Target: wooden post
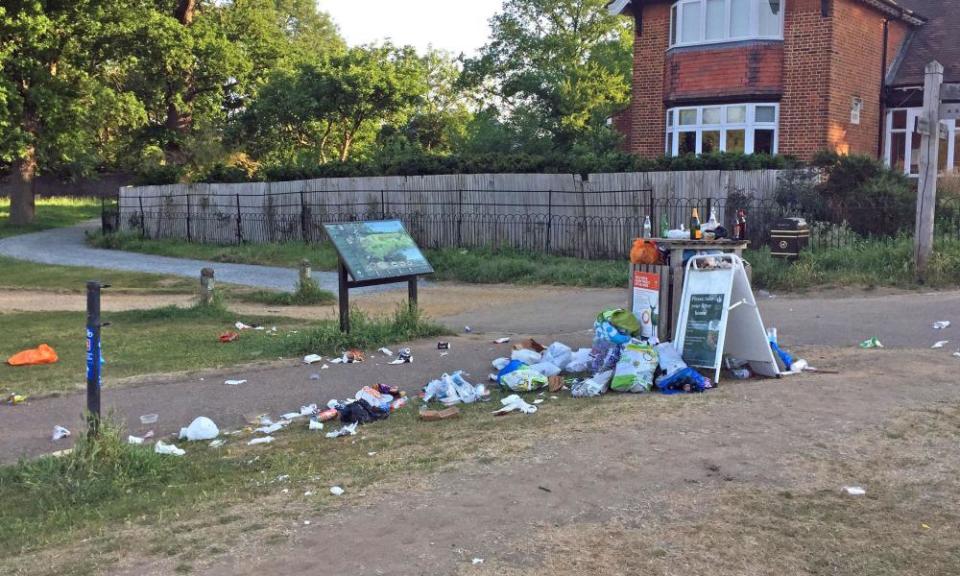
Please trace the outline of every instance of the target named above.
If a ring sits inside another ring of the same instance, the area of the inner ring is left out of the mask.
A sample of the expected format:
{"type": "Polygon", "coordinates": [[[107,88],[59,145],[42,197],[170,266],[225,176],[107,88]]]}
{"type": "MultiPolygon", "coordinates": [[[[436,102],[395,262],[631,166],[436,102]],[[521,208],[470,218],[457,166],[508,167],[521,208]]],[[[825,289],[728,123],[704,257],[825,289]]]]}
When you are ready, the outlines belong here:
{"type": "Polygon", "coordinates": [[[301,286],[307,286],[312,279],[312,270],[310,261],[307,259],[303,259],[300,264],[299,275],[299,282],[301,286]]]}
{"type": "Polygon", "coordinates": [[[215,288],[214,271],[212,268],[204,268],[201,270],[200,285],[200,303],[203,305],[210,305],[214,300],[214,292],[215,288]]]}
{"type": "Polygon", "coordinates": [[[944,68],[938,61],[932,61],[925,67],[924,94],[924,106],[921,118],[926,124],[926,130],[922,132],[919,182],[918,186],[915,234],[915,271],[918,282],[924,282],[928,263],[932,253],[933,245],[939,153],[939,138],[940,122],[939,114],[941,85],[943,80],[944,68]]]}

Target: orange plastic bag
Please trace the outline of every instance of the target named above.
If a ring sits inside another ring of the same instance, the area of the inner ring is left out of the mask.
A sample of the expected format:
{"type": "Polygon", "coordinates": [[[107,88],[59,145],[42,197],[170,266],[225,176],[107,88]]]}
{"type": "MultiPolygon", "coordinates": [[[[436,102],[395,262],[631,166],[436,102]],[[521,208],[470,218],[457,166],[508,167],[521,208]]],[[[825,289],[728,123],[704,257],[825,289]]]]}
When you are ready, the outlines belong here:
{"type": "Polygon", "coordinates": [[[640,238],[634,240],[630,255],[631,263],[636,264],[642,264],[651,265],[660,263],[660,254],[655,242],[650,241],[640,238]]]}
{"type": "Polygon", "coordinates": [[[56,363],[59,360],[55,350],[46,344],[40,344],[37,348],[22,351],[10,357],[6,362],[12,366],[21,366],[40,365],[56,363]]]}

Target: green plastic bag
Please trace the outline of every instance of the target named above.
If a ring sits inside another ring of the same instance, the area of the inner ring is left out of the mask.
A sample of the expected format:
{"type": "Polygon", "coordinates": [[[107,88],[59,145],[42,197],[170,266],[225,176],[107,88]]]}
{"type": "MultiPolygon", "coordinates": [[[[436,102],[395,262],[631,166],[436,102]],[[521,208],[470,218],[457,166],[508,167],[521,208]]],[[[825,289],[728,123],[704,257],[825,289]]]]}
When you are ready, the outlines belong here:
{"type": "Polygon", "coordinates": [[[653,387],[655,373],[659,364],[659,356],[656,350],[652,345],[636,340],[632,340],[623,347],[621,356],[616,366],[614,376],[611,383],[611,389],[621,392],[639,393],[648,391],[653,387]]]}

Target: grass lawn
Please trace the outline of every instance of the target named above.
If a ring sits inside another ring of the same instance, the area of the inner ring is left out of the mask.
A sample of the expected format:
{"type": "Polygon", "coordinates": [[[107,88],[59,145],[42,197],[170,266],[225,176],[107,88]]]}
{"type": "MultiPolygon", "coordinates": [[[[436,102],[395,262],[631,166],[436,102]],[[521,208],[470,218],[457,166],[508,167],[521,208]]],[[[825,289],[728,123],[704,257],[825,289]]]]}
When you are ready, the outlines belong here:
{"type": "MultiPolygon", "coordinates": [[[[219,343],[218,336],[232,327],[239,316],[220,307],[166,308],[110,313],[108,319],[112,324],[103,330],[106,386],[123,378],[148,374],[221,367],[310,353],[333,354],[352,347],[375,348],[386,344],[439,334],[444,331],[438,326],[421,321],[407,313],[398,313],[389,320],[373,320],[358,315],[353,318],[353,331],[348,335],[342,335],[334,321],[307,322],[283,317],[260,318],[243,316],[245,322],[277,327],[279,336],[270,336],[264,331],[246,331],[239,340],[226,345],[219,343]],[[299,333],[286,335],[295,329],[299,333]]],[[[85,377],[84,312],[26,312],[0,315],[0,333],[4,334],[0,351],[1,360],[21,350],[47,343],[57,351],[60,361],[54,365],[15,368],[0,363],[0,396],[14,392],[33,395],[60,392],[82,387],[85,377]]]]}
{"type": "Polygon", "coordinates": [[[9,211],[10,203],[9,198],[0,198],[0,238],[52,228],[70,226],[89,219],[98,218],[100,214],[100,199],[90,198],[51,197],[36,199],[36,216],[34,222],[29,225],[16,227],[9,224],[9,211]]]}

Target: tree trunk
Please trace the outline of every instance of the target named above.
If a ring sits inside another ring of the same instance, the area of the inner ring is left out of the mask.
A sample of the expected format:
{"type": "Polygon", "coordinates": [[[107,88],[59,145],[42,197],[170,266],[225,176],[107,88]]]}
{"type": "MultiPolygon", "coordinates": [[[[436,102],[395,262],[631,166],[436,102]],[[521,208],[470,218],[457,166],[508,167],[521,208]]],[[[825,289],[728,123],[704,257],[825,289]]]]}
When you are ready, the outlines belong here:
{"type": "Polygon", "coordinates": [[[345,133],[341,148],[340,155],[340,161],[345,162],[348,160],[351,148],[352,142],[352,134],[348,133],[345,133]]]}
{"type": "Polygon", "coordinates": [[[10,195],[11,204],[10,209],[10,224],[18,226],[29,224],[33,221],[35,213],[34,188],[34,181],[37,166],[35,149],[31,144],[25,151],[22,157],[14,162],[12,166],[13,176],[13,184],[10,195]]]}

